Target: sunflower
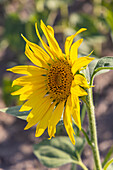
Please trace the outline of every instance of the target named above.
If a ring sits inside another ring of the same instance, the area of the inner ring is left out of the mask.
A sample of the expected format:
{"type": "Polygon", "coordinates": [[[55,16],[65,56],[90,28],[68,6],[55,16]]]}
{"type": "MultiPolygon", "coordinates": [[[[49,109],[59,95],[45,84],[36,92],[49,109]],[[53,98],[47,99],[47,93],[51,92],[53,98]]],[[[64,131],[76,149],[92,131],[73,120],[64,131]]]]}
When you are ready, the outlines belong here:
{"type": "Polygon", "coordinates": [[[65,45],[65,55],[62,51],[59,45],[54,36],[54,31],[52,27],[48,25],[46,26],[41,19],[40,26],[48,42],[48,45],[43,41],[40,35],[37,26],[37,22],[35,25],[37,35],[43,46],[45,50],[44,50],[39,46],[29,41],[22,35],[22,36],[26,43],[25,50],[25,54],[31,61],[35,65],[16,66],[7,70],[19,74],[23,74],[23,76],[18,78],[14,80],[12,86],[17,85],[23,86],[22,88],[12,93],[12,95],[20,95],[20,100],[25,102],[20,109],[20,111],[30,111],[27,117],[27,124],[24,130],[26,130],[33,126],[37,123],[35,136],[40,137],[48,127],[48,134],[50,139],[55,136],[56,130],[56,126],[60,120],[63,113],[63,120],[65,128],[67,132],[72,143],[75,144],[74,132],[72,124],[72,120],[77,126],[81,131],[80,108],[80,104],[79,97],[87,95],[86,89],[90,87],[87,82],[86,78],[80,72],[80,70],[85,68],[94,58],[89,57],[89,55],[84,57],[77,58],[78,54],[78,49],[84,39],[81,39],[73,43],[74,37],[80,33],[86,30],[85,28],[81,28],[78,32],[66,38],[65,45]]]}

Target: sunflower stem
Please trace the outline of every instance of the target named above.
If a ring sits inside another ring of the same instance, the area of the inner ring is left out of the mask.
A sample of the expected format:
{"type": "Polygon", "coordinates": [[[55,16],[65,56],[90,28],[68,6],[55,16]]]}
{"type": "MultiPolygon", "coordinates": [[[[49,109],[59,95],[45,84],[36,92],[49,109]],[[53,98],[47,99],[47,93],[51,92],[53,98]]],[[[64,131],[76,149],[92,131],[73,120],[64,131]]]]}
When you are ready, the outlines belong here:
{"type": "Polygon", "coordinates": [[[89,88],[88,91],[88,95],[86,99],[88,104],[87,107],[88,110],[89,124],[91,138],[92,148],[91,146],[92,150],[94,159],[95,165],[96,170],[102,170],[102,166],[101,164],[99,151],[97,139],[97,132],[96,125],[95,114],[93,100],[92,92],[92,88],[89,88]]]}

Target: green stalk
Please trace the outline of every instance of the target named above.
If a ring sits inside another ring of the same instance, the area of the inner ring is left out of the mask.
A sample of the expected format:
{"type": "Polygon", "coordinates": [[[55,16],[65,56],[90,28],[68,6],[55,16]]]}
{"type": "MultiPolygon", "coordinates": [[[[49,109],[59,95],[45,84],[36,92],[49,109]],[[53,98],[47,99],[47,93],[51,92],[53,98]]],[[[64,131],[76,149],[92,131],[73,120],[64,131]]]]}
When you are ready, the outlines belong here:
{"type": "Polygon", "coordinates": [[[79,164],[83,169],[84,170],[88,170],[88,169],[82,162],[79,164]]]}
{"type": "Polygon", "coordinates": [[[102,170],[102,166],[101,164],[99,151],[97,139],[97,132],[96,125],[95,114],[93,102],[92,89],[93,88],[89,88],[88,91],[88,95],[86,99],[88,104],[87,107],[88,110],[89,124],[91,138],[92,148],[91,146],[92,150],[94,159],[96,170],[102,170]]]}
{"type": "Polygon", "coordinates": [[[81,159],[80,155],[78,154],[77,153],[78,160],[77,164],[81,166],[83,170],[88,170],[88,169],[84,164],[81,159]]]}

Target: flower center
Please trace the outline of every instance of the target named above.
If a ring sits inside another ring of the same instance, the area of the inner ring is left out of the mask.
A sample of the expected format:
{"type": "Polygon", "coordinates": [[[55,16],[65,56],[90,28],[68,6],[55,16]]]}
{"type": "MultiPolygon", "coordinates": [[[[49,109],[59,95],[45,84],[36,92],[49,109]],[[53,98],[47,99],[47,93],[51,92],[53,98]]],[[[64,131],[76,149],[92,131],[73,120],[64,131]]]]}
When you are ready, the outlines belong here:
{"type": "Polygon", "coordinates": [[[74,78],[74,77],[71,71],[71,67],[66,60],[58,60],[54,62],[55,63],[51,65],[49,71],[48,69],[47,80],[48,82],[47,83],[48,89],[52,96],[55,100],[60,101],[66,100],[70,93],[70,89],[71,87],[72,81],[74,78]]]}

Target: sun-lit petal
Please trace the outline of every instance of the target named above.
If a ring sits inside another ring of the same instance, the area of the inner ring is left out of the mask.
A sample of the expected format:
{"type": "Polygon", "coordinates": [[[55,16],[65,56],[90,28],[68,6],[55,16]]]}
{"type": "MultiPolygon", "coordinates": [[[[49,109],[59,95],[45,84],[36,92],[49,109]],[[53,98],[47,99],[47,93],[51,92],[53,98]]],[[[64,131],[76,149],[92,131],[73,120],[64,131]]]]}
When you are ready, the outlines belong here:
{"type": "Polygon", "coordinates": [[[76,96],[83,96],[88,95],[86,91],[82,88],[80,86],[76,85],[77,86],[71,87],[71,93],[75,95],[76,96]]]}
{"type": "Polygon", "coordinates": [[[47,27],[49,34],[51,34],[54,38],[54,29],[49,25],[47,25],[47,27]]]}
{"type": "Polygon", "coordinates": [[[81,130],[81,126],[80,113],[80,102],[78,97],[74,97],[76,96],[72,94],[71,96],[72,106],[72,116],[74,120],[74,123],[78,126],[79,130],[81,130]]]}
{"type": "Polygon", "coordinates": [[[36,128],[36,131],[35,136],[37,137],[41,136],[49,124],[49,121],[51,116],[56,103],[54,102],[50,107],[43,117],[39,123],[36,128]]]}
{"type": "Polygon", "coordinates": [[[35,54],[37,56],[39,56],[47,62],[51,62],[51,60],[49,59],[51,59],[49,55],[39,46],[36,44],[29,41],[21,34],[21,35],[25,41],[35,54]]]}
{"type": "Polygon", "coordinates": [[[32,94],[31,95],[29,99],[30,100],[28,100],[24,103],[20,109],[21,113],[23,111],[28,111],[35,107],[36,106],[41,104],[39,103],[41,103],[45,100],[43,99],[46,93],[45,89],[41,89],[37,91],[32,94]]]}
{"type": "Polygon", "coordinates": [[[51,117],[50,121],[49,125],[50,123],[50,126],[54,126],[57,125],[57,124],[61,118],[63,112],[64,106],[65,101],[63,101],[59,103],[56,107],[51,117]]]}
{"type": "Polygon", "coordinates": [[[43,89],[44,88],[45,90],[45,83],[44,85],[42,84],[37,84],[37,86],[32,84],[33,85],[29,84],[27,84],[18,90],[11,93],[11,95],[20,95],[31,92],[32,93],[37,91],[35,90],[43,89]]]}
{"type": "Polygon", "coordinates": [[[81,39],[77,41],[71,46],[70,53],[70,59],[72,63],[72,65],[75,61],[76,59],[77,61],[78,53],[78,49],[81,44],[83,40],[84,39],[81,39]]]}
{"type": "Polygon", "coordinates": [[[75,37],[76,36],[80,33],[87,30],[86,28],[82,28],[75,33],[75,34],[70,36],[66,38],[65,45],[65,52],[66,56],[69,56],[70,47],[71,47],[73,40],[75,37]]]}
{"type": "Polygon", "coordinates": [[[20,101],[24,101],[28,99],[29,99],[29,98],[33,92],[32,91],[28,91],[22,94],[20,94],[19,99],[20,101]]]}
{"type": "Polygon", "coordinates": [[[66,106],[63,117],[65,127],[68,134],[72,143],[75,145],[75,141],[74,134],[75,134],[72,126],[72,120],[71,116],[72,108],[71,100],[70,96],[69,96],[66,103],[66,106]]]}
{"type": "Polygon", "coordinates": [[[7,69],[7,71],[10,71],[14,73],[20,74],[33,75],[38,75],[36,76],[41,75],[47,74],[47,70],[38,68],[38,67],[30,65],[25,65],[23,66],[16,66],[12,68],[7,69]]]}
{"type": "Polygon", "coordinates": [[[52,139],[50,138],[55,137],[56,130],[56,126],[48,126],[48,133],[50,137],[49,139],[52,139]]]}
{"type": "Polygon", "coordinates": [[[12,88],[14,85],[18,85],[23,86],[29,84],[35,84],[33,83],[37,84],[35,83],[39,84],[44,83],[46,79],[46,76],[41,76],[41,79],[38,79],[38,76],[37,78],[35,74],[34,76],[23,76],[18,78],[13,81],[12,88]]]}
{"type": "Polygon", "coordinates": [[[72,85],[73,87],[77,85],[79,85],[87,89],[88,88],[90,87],[87,82],[86,78],[82,75],[80,74],[76,74],[74,77],[74,79],[72,85]]]}
{"type": "MultiPolygon", "coordinates": [[[[25,55],[36,65],[43,68],[48,68],[49,66],[48,65],[42,57],[38,57],[34,52],[30,50],[29,46],[26,44],[25,51],[25,55]]],[[[39,54],[39,56],[40,56],[40,55],[39,54]]]]}
{"type": "Polygon", "coordinates": [[[53,31],[51,27],[49,25],[49,28],[47,27],[46,26],[41,19],[41,28],[43,31],[46,37],[50,47],[52,51],[54,51],[56,55],[58,58],[62,58],[63,56],[62,52],[55,38],[54,37],[53,31]]]}
{"type": "Polygon", "coordinates": [[[35,23],[35,27],[37,35],[41,42],[44,48],[53,60],[54,59],[57,57],[54,56],[54,52],[52,52],[52,51],[48,46],[42,39],[40,35],[37,27],[37,23],[35,23]]]}
{"type": "Polygon", "coordinates": [[[88,57],[81,57],[77,59],[74,63],[72,67],[72,71],[74,75],[81,67],[87,66],[93,59],[94,61],[94,58],[88,57]]]}
{"type": "Polygon", "coordinates": [[[27,119],[28,123],[25,128],[25,130],[26,130],[38,123],[46,113],[50,107],[51,105],[52,100],[47,100],[49,99],[45,97],[43,100],[43,103],[39,102],[42,103],[40,105],[35,107],[36,108],[29,113],[31,114],[32,113],[31,117],[28,117],[27,119]]]}

